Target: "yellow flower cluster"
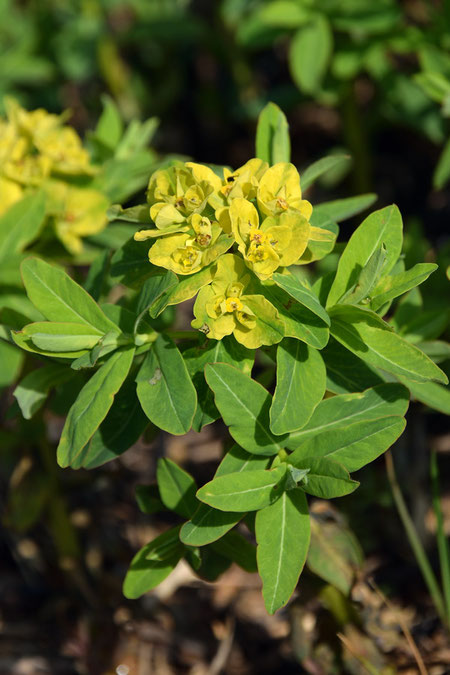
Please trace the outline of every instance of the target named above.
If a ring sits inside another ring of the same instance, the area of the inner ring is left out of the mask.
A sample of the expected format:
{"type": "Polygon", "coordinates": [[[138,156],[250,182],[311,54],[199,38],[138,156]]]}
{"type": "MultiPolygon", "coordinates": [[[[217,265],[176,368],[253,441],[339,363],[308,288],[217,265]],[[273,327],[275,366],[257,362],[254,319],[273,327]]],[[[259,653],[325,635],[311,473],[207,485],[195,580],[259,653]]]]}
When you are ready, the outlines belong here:
{"type": "Polygon", "coordinates": [[[234,172],[224,168],[222,177],[208,167],[191,162],[177,164],[158,171],[151,177],[147,193],[151,219],[156,227],[135,232],[136,241],[153,240],[149,253],[150,262],[181,275],[192,275],[215,262],[209,284],[201,288],[194,307],[195,320],[191,324],[215,340],[233,333],[238,341],[250,348],[280,341],[284,334],[284,327],[276,309],[263,294],[261,282],[269,282],[274,272],[295,264],[302,264],[308,260],[301,260],[310,240],[316,237],[309,221],[312,211],[312,205],[302,197],[298,170],[291,163],[278,163],[270,167],[267,162],[254,158],[234,172]]]}
{"type": "Polygon", "coordinates": [[[135,233],[135,240],[156,239],[149,252],[149,261],[181,275],[190,275],[210,264],[236,244],[247,266],[262,280],[269,279],[277,268],[298,264],[307,246],[310,234],[309,220],[312,210],[311,204],[302,198],[299,173],[291,163],[279,163],[269,168],[268,163],[258,159],[251,159],[234,173],[225,168],[221,177],[208,167],[191,162],[159,170],[151,177],[147,194],[150,207],[150,216],[156,227],[135,233]]]}
{"type": "Polygon", "coordinates": [[[72,186],[70,181],[80,176],[91,177],[96,173],[88,154],[75,130],[64,123],[65,115],[58,116],[41,109],[26,111],[14,99],[7,99],[5,103],[6,109],[6,119],[0,118],[0,214],[4,213],[7,209],[27,194],[37,189],[43,189],[47,195],[47,213],[56,234],[68,250],[74,254],[79,253],[82,247],[81,237],[99,232],[107,225],[106,212],[109,202],[103,194],[94,189],[72,186]]]}

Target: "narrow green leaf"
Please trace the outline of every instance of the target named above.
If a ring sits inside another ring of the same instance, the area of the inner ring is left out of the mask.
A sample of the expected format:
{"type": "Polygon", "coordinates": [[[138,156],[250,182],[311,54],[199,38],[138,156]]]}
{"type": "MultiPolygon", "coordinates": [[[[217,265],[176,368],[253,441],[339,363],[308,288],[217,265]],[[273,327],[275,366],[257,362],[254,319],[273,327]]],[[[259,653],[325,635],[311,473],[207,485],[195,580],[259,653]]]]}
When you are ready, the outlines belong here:
{"type": "Polygon", "coordinates": [[[45,213],[45,195],[42,191],[38,191],[37,193],[27,196],[12,206],[0,216],[0,258],[3,266],[12,255],[23,251],[27,245],[33,241],[38,235],[44,223],[45,213]]]}
{"type": "Polygon", "coordinates": [[[281,434],[302,428],[309,420],[315,408],[322,399],[325,393],[326,381],[326,370],[320,352],[297,340],[286,338],[277,348],[277,382],[270,411],[270,427],[273,433],[281,434]]]}
{"type": "Polygon", "coordinates": [[[272,165],[278,162],[290,162],[290,141],[288,124],[285,115],[276,104],[269,102],[259,115],[256,134],[256,157],[265,161],[272,165]]]}
{"type": "Polygon", "coordinates": [[[450,138],[446,143],[439,158],[438,162],[433,175],[433,187],[438,190],[442,189],[450,179],[450,138]]]}
{"type": "Polygon", "coordinates": [[[236,531],[230,531],[212,544],[213,550],[236,563],[243,569],[249,573],[253,573],[257,571],[256,552],[256,547],[236,531]]]}
{"type": "Polygon", "coordinates": [[[195,494],[197,489],[195,481],[191,476],[174,462],[167,458],[162,458],[158,460],[157,469],[157,481],[161,499],[166,508],[176,513],[185,518],[190,518],[197,508],[198,504],[195,494]]]}
{"type": "Polygon", "coordinates": [[[245,471],[252,471],[258,469],[267,469],[271,460],[268,456],[251,454],[239,447],[236,443],[225,455],[216,470],[215,477],[223,475],[245,471]]]}
{"type": "Polygon", "coordinates": [[[342,296],[340,302],[347,304],[357,304],[372,294],[372,290],[377,285],[385,265],[387,256],[385,247],[382,243],[374,252],[360,273],[355,288],[350,290],[342,296]]]}
{"type": "Polygon", "coordinates": [[[232,366],[225,364],[208,364],[205,369],[206,380],[214,393],[216,404],[232,436],[239,445],[249,452],[262,455],[273,455],[283,448],[283,436],[276,437],[271,433],[269,423],[269,411],[271,403],[271,396],[262,386],[232,366]]]}
{"type": "Polygon", "coordinates": [[[278,499],[282,491],[279,484],[286,472],[286,464],[282,464],[270,471],[260,470],[228,474],[217,477],[198,490],[197,495],[198,499],[211,506],[222,511],[235,511],[246,512],[261,509],[278,499]]]}
{"type": "Polygon", "coordinates": [[[355,423],[360,423],[364,424],[372,420],[394,416],[403,416],[408,408],[409,398],[407,389],[402,385],[395,383],[384,383],[360,393],[343,394],[323,400],[316,408],[311,418],[304,428],[298,431],[291,433],[285,443],[285,447],[294,450],[304,441],[311,439],[325,432],[330,432],[330,435],[339,436],[346,427],[355,423]]]}
{"type": "Polygon", "coordinates": [[[107,95],[102,95],[103,110],[95,130],[95,139],[99,141],[109,149],[114,150],[120,141],[123,131],[123,122],[118,108],[113,100],[107,95]]]}
{"type": "MultiPolygon", "coordinates": [[[[215,541],[221,537],[239,522],[243,516],[242,512],[219,511],[202,502],[191,520],[184,524],[180,533],[180,538],[186,545],[201,546],[215,541]]],[[[270,461],[269,457],[253,455],[249,454],[237,445],[234,445],[226,454],[216,470],[215,478],[232,473],[238,473],[242,472],[267,469],[270,461]]]]}
{"type": "Polygon", "coordinates": [[[141,406],[136,394],[136,384],[130,377],[124,383],[115,397],[112,405],[107,415],[88,443],[84,447],[72,464],[73,469],[83,468],[90,469],[95,468],[115,459],[135,444],[148,425],[148,419],[142,410],[141,406]]]}
{"type": "Polygon", "coordinates": [[[348,155],[331,155],[320,159],[309,166],[301,173],[301,186],[303,191],[307,190],[318,178],[327,172],[351,161],[351,157],[348,155]]]}
{"type": "Polygon", "coordinates": [[[23,281],[29,297],[35,306],[49,321],[79,323],[85,324],[100,334],[106,333],[117,328],[106,316],[87,292],[75,282],[62,270],[36,258],[28,258],[21,264],[21,270],[23,281]]]}
{"type": "Polygon", "coordinates": [[[84,324],[48,322],[37,322],[26,326],[20,331],[15,331],[11,333],[15,343],[23,349],[40,354],[61,358],[75,358],[83,355],[100,341],[102,336],[92,328],[84,324]]]}
{"type": "Polygon", "coordinates": [[[190,546],[203,546],[211,543],[219,539],[236,525],[242,518],[244,514],[242,512],[228,511],[223,511],[213,508],[207,504],[202,503],[189,521],[182,526],[180,533],[180,538],[183,543],[190,546]]]}
{"type": "Polygon", "coordinates": [[[133,288],[141,285],[143,281],[155,272],[155,267],[149,262],[148,255],[149,246],[142,242],[136,242],[132,236],[124,245],[115,252],[111,260],[111,267],[110,274],[116,281],[133,288]]]}
{"type": "Polygon", "coordinates": [[[399,377],[400,381],[408,388],[413,398],[442,413],[450,416],[450,390],[448,386],[445,387],[440,384],[433,382],[416,382],[403,377],[399,377]]]}
{"type": "Polygon", "coordinates": [[[289,60],[290,69],[294,81],[300,90],[308,94],[313,94],[320,90],[333,49],[333,34],[328,20],[325,15],[317,14],[308,24],[300,28],[291,41],[289,60]]]}
{"type": "Polygon", "coordinates": [[[296,301],[287,293],[283,289],[272,283],[265,282],[262,291],[264,295],[278,311],[279,317],[283,324],[286,337],[292,337],[302,341],[317,349],[321,349],[327,344],[329,337],[329,330],[327,324],[313,312],[305,306],[296,301]]]}
{"type": "Polygon", "coordinates": [[[307,560],[307,566],[315,574],[337,588],[343,593],[348,595],[356,578],[356,574],[363,561],[363,555],[357,540],[352,532],[340,522],[323,522],[311,517],[311,540],[307,560]]]}
{"type": "Polygon", "coordinates": [[[386,259],[383,271],[386,274],[390,272],[400,255],[402,246],[402,230],[403,226],[400,211],[393,205],[377,211],[368,216],[352,235],[340,259],[335,279],[330,291],[327,302],[327,308],[337,304],[342,296],[356,284],[362,269],[368,264],[370,258],[383,243],[386,250],[386,259]]]}
{"type": "Polygon", "coordinates": [[[338,394],[358,392],[383,383],[383,379],[369,366],[359,358],[349,351],[333,338],[331,338],[324,350],[321,351],[321,355],[325,363],[327,376],[326,389],[334,393],[338,394]]]}
{"type": "Polygon", "coordinates": [[[43,323],[31,324],[33,329],[28,331],[26,326],[24,332],[30,336],[32,343],[42,351],[55,352],[76,352],[82,350],[93,348],[99,341],[101,337],[98,333],[93,334],[87,330],[85,325],[72,323],[41,322],[43,323]]]}
{"type": "Polygon", "coordinates": [[[96,257],[90,266],[88,274],[84,284],[85,289],[96,302],[103,294],[110,268],[110,260],[111,254],[110,250],[105,250],[96,257]]]}
{"type": "Polygon", "coordinates": [[[296,489],[288,492],[284,492],[275,503],[259,511],[256,516],[257,561],[259,573],[263,582],[263,596],[267,611],[272,614],[286,604],[294,591],[307,557],[310,539],[310,521],[306,497],[301,490],[296,489]]]}
{"type": "Polygon", "coordinates": [[[285,291],[298,302],[306,307],[324,321],[326,325],[330,326],[330,319],[326,311],[322,306],[315,293],[298,278],[293,274],[283,274],[275,273],[272,277],[276,284],[285,291]]]}
{"type": "Polygon", "coordinates": [[[419,263],[409,270],[404,272],[383,278],[373,291],[370,306],[372,310],[377,311],[387,303],[425,281],[438,267],[437,264],[419,263]]]}
{"type": "Polygon", "coordinates": [[[17,380],[24,361],[24,353],[14,345],[11,344],[0,339],[0,362],[2,365],[0,369],[0,388],[8,386],[17,380]]]}
{"type": "Polygon", "coordinates": [[[178,283],[178,279],[176,275],[169,270],[158,269],[155,273],[144,282],[139,295],[136,310],[136,314],[140,315],[143,312],[149,310],[152,306],[163,294],[173,290],[178,283]]]}
{"type": "Polygon", "coordinates": [[[154,485],[137,485],[135,489],[135,495],[136,501],[140,510],[147,515],[151,515],[165,510],[165,507],[160,498],[159,491],[157,485],[153,484],[154,485]]]}
{"type": "Polygon", "coordinates": [[[311,220],[311,224],[316,225],[320,219],[327,218],[333,223],[338,223],[348,219],[368,209],[377,199],[377,195],[372,193],[365,194],[322,203],[314,206],[313,215],[311,220]]]}
{"type": "Polygon", "coordinates": [[[330,333],[346,348],[371,365],[381,368],[391,373],[421,382],[433,380],[443,383],[449,382],[444,372],[437,366],[421,351],[395,333],[392,328],[373,312],[356,306],[338,305],[331,309],[332,324],[330,333]]]}
{"type": "Polygon", "coordinates": [[[127,349],[122,351],[115,352],[97,371],[81,390],[70,410],[63,429],[57,451],[58,462],[63,468],[72,465],[106,416],[113,403],[114,397],[122,385],[132,364],[135,349],[127,349]]]}
{"type": "Polygon", "coordinates": [[[211,282],[214,276],[216,269],[216,263],[213,263],[192,275],[183,276],[175,287],[168,287],[153,304],[150,310],[150,314],[152,318],[157,318],[167,306],[178,304],[195,296],[200,289],[211,282]]]}
{"type": "Polygon", "coordinates": [[[289,460],[297,469],[309,469],[306,479],[301,485],[301,489],[313,496],[325,499],[330,499],[344,496],[351,493],[359,486],[358,482],[351,479],[349,473],[343,465],[326,457],[307,457],[293,461],[290,456],[289,460]]]}
{"type": "Polygon", "coordinates": [[[183,351],[183,357],[187,368],[197,392],[198,403],[192,427],[195,431],[199,431],[206,425],[217,419],[220,415],[214,403],[214,396],[205,379],[204,370],[206,364],[221,362],[233,365],[247,375],[251,375],[255,351],[246,348],[235,340],[233,336],[227,336],[221,340],[209,340],[206,345],[196,346],[183,351]]]}
{"type": "Polygon", "coordinates": [[[179,532],[180,526],[176,526],[159,536],[141,549],[133,559],[124,581],[123,592],[126,598],[135,599],[159,585],[174,569],[183,555],[185,549],[179,539],[179,532]]]}
{"type": "Polygon", "coordinates": [[[340,428],[338,435],[333,431],[327,430],[303,442],[290,457],[289,461],[296,466],[299,461],[309,457],[326,457],[341,463],[350,472],[356,471],[374,460],[394,444],[405,428],[406,422],[403,418],[391,415],[387,417],[361,422],[355,422],[340,428]]]}
{"type": "Polygon", "coordinates": [[[50,364],[42,367],[27,374],[20,382],[15,389],[13,393],[18,403],[24,418],[29,419],[41,408],[47,397],[51,388],[70,379],[73,375],[73,372],[65,366],[57,364],[50,364]]]}
{"type": "Polygon", "coordinates": [[[195,390],[180,352],[172,340],[164,335],[159,335],[145,359],[137,376],[137,394],[143,409],[149,419],[158,427],[176,435],[187,433],[191,427],[196,408],[197,399],[195,390]]]}

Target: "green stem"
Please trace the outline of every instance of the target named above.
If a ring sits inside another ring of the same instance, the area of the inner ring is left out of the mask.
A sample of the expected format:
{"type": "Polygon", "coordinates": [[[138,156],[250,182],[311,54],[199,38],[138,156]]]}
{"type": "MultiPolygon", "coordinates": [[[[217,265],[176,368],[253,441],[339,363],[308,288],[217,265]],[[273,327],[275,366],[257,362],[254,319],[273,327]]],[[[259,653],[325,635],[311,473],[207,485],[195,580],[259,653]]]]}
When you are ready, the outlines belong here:
{"type": "Polygon", "coordinates": [[[439,556],[442,582],[446,607],[447,619],[447,623],[450,627],[450,558],[448,542],[444,530],[444,522],[440,498],[439,479],[439,473],[436,453],[432,450],[430,464],[430,472],[432,484],[432,492],[433,506],[436,518],[437,526],[437,533],[436,533],[439,556]]]}
{"type": "Polygon", "coordinates": [[[414,554],[437,611],[444,623],[446,623],[446,616],[445,607],[441,591],[415,527],[407,508],[396,477],[392,455],[389,450],[385,455],[387,474],[391,489],[398,513],[403,524],[405,531],[414,554]]]}

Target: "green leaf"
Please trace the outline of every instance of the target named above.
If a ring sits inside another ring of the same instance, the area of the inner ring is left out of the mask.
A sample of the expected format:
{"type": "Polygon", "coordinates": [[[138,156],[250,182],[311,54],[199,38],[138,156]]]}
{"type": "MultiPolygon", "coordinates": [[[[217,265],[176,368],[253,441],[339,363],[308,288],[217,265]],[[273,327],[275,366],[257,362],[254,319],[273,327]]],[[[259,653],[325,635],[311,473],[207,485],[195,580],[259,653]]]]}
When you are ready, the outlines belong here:
{"type": "MultiPolygon", "coordinates": [[[[351,479],[349,473],[343,465],[326,457],[311,457],[296,460],[293,464],[297,469],[309,469],[306,479],[301,485],[302,489],[309,494],[324,499],[330,499],[344,496],[351,493],[359,486],[358,482],[351,479]]],[[[291,456],[288,461],[291,462],[291,456]]]]}
{"type": "Polygon", "coordinates": [[[433,175],[433,187],[438,190],[442,189],[450,179],[450,138],[446,143],[439,158],[438,162],[433,175]]]}
{"type": "Polygon", "coordinates": [[[450,389],[434,382],[416,382],[400,376],[400,381],[408,388],[413,398],[442,413],[450,416],[450,389]]]}
{"type": "Polygon", "coordinates": [[[126,598],[135,599],[159,585],[174,569],[183,555],[185,549],[179,539],[179,525],[162,534],[141,549],[133,559],[124,581],[123,592],[126,598]]]}
{"type": "Polygon", "coordinates": [[[92,329],[87,328],[85,324],[70,323],[40,322],[25,327],[23,332],[29,336],[33,344],[40,350],[50,352],[76,352],[81,350],[90,349],[96,345],[101,338],[97,332],[93,333],[92,329]]]}
{"type": "Polygon", "coordinates": [[[269,423],[269,411],[271,403],[271,396],[261,385],[232,366],[225,364],[208,364],[205,369],[205,377],[215,396],[215,402],[232,436],[239,445],[249,452],[261,455],[273,455],[283,448],[283,435],[277,438],[271,433],[269,423]]]}
{"type": "Polygon", "coordinates": [[[448,382],[446,375],[419,349],[396,334],[391,327],[372,311],[353,306],[339,305],[332,308],[331,315],[332,320],[331,331],[332,335],[348,349],[369,364],[383,369],[388,372],[421,382],[435,380],[444,383],[448,382]]]}
{"type": "Polygon", "coordinates": [[[175,305],[192,298],[200,289],[211,282],[214,276],[216,269],[216,263],[212,263],[195,274],[184,276],[174,288],[167,288],[153,304],[150,311],[151,318],[157,318],[166,307],[171,305],[175,305]]]}
{"type": "Polygon", "coordinates": [[[161,501],[158,488],[156,484],[152,485],[137,485],[135,489],[135,497],[139,508],[144,514],[150,515],[164,511],[165,507],[161,501]]]}
{"type": "Polygon", "coordinates": [[[173,290],[178,283],[178,277],[171,271],[158,269],[155,273],[144,282],[139,295],[136,310],[136,314],[141,315],[150,309],[154,303],[158,301],[161,296],[169,291],[173,290]]]}
{"type": "Polygon", "coordinates": [[[16,203],[0,216],[0,260],[4,265],[12,255],[22,252],[26,247],[30,243],[38,236],[44,223],[45,213],[45,195],[41,190],[34,194],[27,196],[16,203]]]}
{"type": "Polygon", "coordinates": [[[370,306],[372,310],[377,311],[392,300],[422,283],[439,267],[435,264],[419,263],[409,270],[395,275],[384,277],[378,285],[376,286],[371,294],[371,301],[370,306]]]}
{"type": "MultiPolygon", "coordinates": [[[[400,335],[412,343],[419,343],[426,340],[432,340],[440,336],[444,331],[449,321],[449,312],[441,310],[419,311],[413,311],[409,310],[409,320],[401,324],[398,331],[400,335]]],[[[397,324],[397,321],[393,321],[394,325],[397,324]]],[[[394,318],[397,319],[397,312],[394,318]]]]}
{"type": "Polygon", "coordinates": [[[15,331],[11,333],[15,343],[23,349],[43,355],[72,359],[86,354],[87,350],[97,344],[102,336],[92,328],[85,324],[44,322],[37,322],[26,326],[20,331],[15,331]]]}
{"type": "Polygon", "coordinates": [[[338,395],[323,401],[318,405],[307,425],[301,430],[291,433],[285,444],[287,448],[295,451],[289,458],[290,462],[295,464],[297,460],[302,460],[307,457],[316,457],[327,456],[342,463],[348,471],[354,471],[376,458],[390,446],[402,432],[405,424],[402,418],[408,407],[408,391],[402,385],[395,383],[384,383],[361,393],[338,395]]]}
{"type": "Polygon", "coordinates": [[[387,417],[355,422],[341,427],[338,434],[334,431],[328,430],[322,432],[316,436],[303,442],[288,459],[295,467],[299,461],[309,457],[326,457],[341,463],[350,472],[356,471],[373,461],[390,447],[403,432],[406,422],[403,418],[392,415],[387,417]]]}
{"type": "Polygon", "coordinates": [[[0,388],[11,385],[19,375],[24,361],[24,353],[14,345],[0,340],[0,362],[2,365],[0,369],[0,388]]]}
{"type": "Polygon", "coordinates": [[[331,338],[327,345],[321,353],[322,358],[325,363],[327,376],[326,388],[333,393],[338,394],[358,392],[383,383],[383,379],[369,366],[366,363],[349,351],[333,338],[331,338]]]}
{"type": "Polygon", "coordinates": [[[318,178],[330,170],[348,163],[352,158],[348,155],[331,155],[320,159],[309,166],[301,173],[301,186],[303,191],[307,190],[318,178]]]}
{"type": "Polygon", "coordinates": [[[22,263],[21,268],[23,280],[28,296],[35,306],[49,321],[85,324],[101,335],[117,328],[106,316],[87,292],[75,282],[62,270],[36,258],[28,258],[22,263]]]}
{"type": "Polygon", "coordinates": [[[197,400],[196,393],[183,359],[178,349],[172,340],[164,335],[159,335],[157,339],[148,353],[137,376],[137,394],[143,409],[149,419],[158,427],[176,435],[187,433],[191,427],[196,408],[197,400]]]}
{"type": "Polygon", "coordinates": [[[232,473],[247,471],[252,471],[258,469],[267,469],[271,460],[268,456],[250,454],[240,447],[240,446],[236,444],[225,454],[216,471],[215,477],[232,473]]]}
{"type": "Polygon", "coordinates": [[[256,547],[236,531],[233,531],[226,534],[212,544],[213,550],[236,563],[243,569],[249,573],[253,573],[257,571],[256,552],[256,547]]]}
{"type": "Polygon", "coordinates": [[[204,503],[202,503],[189,521],[182,526],[180,533],[180,538],[183,543],[190,546],[203,546],[213,542],[219,539],[237,524],[242,518],[244,514],[242,512],[228,511],[220,511],[204,503]]]}
{"type": "Polygon", "coordinates": [[[166,508],[176,513],[185,518],[190,518],[192,514],[196,511],[198,504],[195,494],[197,489],[195,481],[190,475],[170,459],[164,458],[158,459],[157,470],[157,481],[161,499],[166,508]]]}
{"type": "Polygon", "coordinates": [[[272,165],[278,162],[290,162],[290,141],[288,124],[285,115],[276,104],[269,102],[259,115],[256,133],[256,157],[272,165]]]}
{"type": "Polygon", "coordinates": [[[287,338],[277,348],[277,382],[270,411],[270,427],[273,433],[281,434],[302,428],[309,420],[316,406],[322,399],[325,393],[326,381],[326,370],[320,352],[297,340],[287,338]]]}
{"type": "Polygon", "coordinates": [[[368,193],[361,195],[322,203],[314,206],[313,215],[311,220],[311,224],[316,225],[319,220],[323,218],[328,218],[331,222],[336,223],[346,220],[368,209],[377,199],[377,195],[372,193],[368,193]]]}
{"type": "Polygon", "coordinates": [[[47,397],[51,388],[70,379],[73,375],[73,372],[65,366],[57,364],[50,364],[42,367],[27,374],[20,382],[15,389],[13,393],[18,403],[24,418],[29,419],[41,408],[47,397]]]}
{"type": "Polygon", "coordinates": [[[298,302],[306,307],[320,318],[321,318],[326,325],[330,326],[330,319],[326,311],[322,306],[316,294],[301,280],[292,273],[284,274],[275,273],[272,277],[276,284],[285,291],[298,302]]]}
{"type": "Polygon", "coordinates": [[[338,303],[342,296],[355,286],[362,270],[368,263],[372,255],[379,249],[380,245],[384,244],[386,251],[386,259],[383,271],[386,274],[390,272],[400,255],[402,246],[402,218],[397,206],[393,205],[377,211],[368,216],[352,235],[340,259],[335,279],[328,295],[327,308],[338,303]]]}
{"type": "Polygon", "coordinates": [[[295,449],[302,441],[312,438],[325,431],[332,431],[337,435],[347,426],[356,422],[365,422],[391,416],[403,416],[407,411],[409,400],[408,393],[404,386],[397,383],[384,383],[360,393],[343,394],[323,400],[316,408],[310,420],[304,428],[290,434],[286,444],[287,449],[295,449]]]}
{"type": "Polygon", "coordinates": [[[294,81],[300,90],[308,94],[313,94],[320,90],[333,49],[333,37],[331,27],[325,15],[317,14],[311,22],[301,28],[294,36],[291,42],[289,57],[290,70],[294,81]]]}
{"type": "Polygon", "coordinates": [[[206,425],[217,419],[220,415],[214,403],[213,393],[206,383],[204,369],[206,364],[221,362],[233,365],[246,374],[250,376],[254,358],[254,350],[247,349],[231,336],[227,336],[221,340],[209,340],[207,344],[190,348],[183,352],[183,356],[187,368],[197,392],[198,403],[192,427],[195,431],[199,431],[206,425]]]}
{"type": "Polygon", "coordinates": [[[266,5],[262,5],[257,14],[259,20],[264,24],[272,27],[289,29],[296,28],[308,22],[311,16],[311,12],[308,8],[301,5],[295,0],[273,0],[266,5]]]}
{"type": "Polygon", "coordinates": [[[350,290],[342,296],[340,302],[347,304],[357,304],[365,299],[372,294],[372,290],[377,284],[383,271],[386,260],[386,249],[382,243],[374,252],[360,273],[355,288],[350,290]]]}
{"type": "Polygon", "coordinates": [[[297,488],[288,492],[284,492],[275,503],[259,511],[256,516],[257,562],[258,570],[263,582],[263,596],[267,611],[272,614],[286,604],[295,589],[306,559],[310,540],[310,521],[306,497],[302,491],[297,488]]]}
{"type": "MultiPolygon", "coordinates": [[[[202,502],[190,521],[184,524],[180,533],[180,537],[184,544],[195,546],[202,546],[217,540],[221,537],[243,518],[243,512],[225,512],[214,509],[202,502]]],[[[270,459],[264,456],[251,455],[235,444],[226,454],[216,470],[215,478],[228,474],[267,469],[270,459]]]]}
{"type": "Polygon", "coordinates": [[[325,322],[309,309],[296,301],[287,293],[283,289],[272,283],[265,282],[263,289],[263,294],[278,311],[279,317],[284,326],[285,337],[293,337],[306,343],[314,348],[321,349],[327,344],[329,337],[329,329],[325,322]]]}
{"type": "Polygon", "coordinates": [[[156,268],[149,262],[148,255],[149,248],[142,242],[136,242],[132,236],[124,245],[115,252],[111,260],[111,267],[110,274],[118,282],[130,287],[138,287],[143,281],[154,273],[156,268]]]}
{"type": "Polygon", "coordinates": [[[231,511],[246,512],[260,509],[272,503],[279,498],[282,490],[279,484],[286,472],[286,464],[282,464],[270,471],[260,470],[228,474],[217,477],[198,490],[197,495],[198,499],[211,506],[222,511],[231,511]]]}
{"type": "Polygon", "coordinates": [[[353,533],[341,522],[325,522],[319,521],[315,518],[311,518],[311,540],[307,560],[307,566],[315,574],[337,588],[343,593],[348,595],[355,580],[357,570],[362,566],[363,558],[361,549],[353,533]]]}
{"type": "Polygon", "coordinates": [[[120,113],[114,101],[107,95],[102,95],[103,110],[95,130],[95,139],[99,141],[109,149],[114,150],[120,141],[123,131],[123,124],[120,113]]]}
{"type": "Polygon", "coordinates": [[[88,443],[84,447],[72,465],[74,469],[82,468],[89,469],[95,468],[115,459],[135,444],[148,425],[148,419],[143,412],[139,401],[136,395],[136,384],[131,378],[126,380],[115,397],[112,405],[107,415],[88,443]]]}
{"type": "Polygon", "coordinates": [[[122,385],[128,373],[132,363],[135,349],[127,349],[122,351],[115,352],[99,369],[89,380],[79,393],[75,402],[72,406],[67,417],[61,436],[57,451],[58,462],[63,468],[76,463],[78,457],[101,423],[105,418],[113,403],[114,397],[122,385]]]}
{"type": "Polygon", "coordinates": [[[109,272],[111,251],[105,250],[96,257],[90,266],[88,274],[84,284],[85,289],[95,301],[98,301],[104,291],[109,272]]]}

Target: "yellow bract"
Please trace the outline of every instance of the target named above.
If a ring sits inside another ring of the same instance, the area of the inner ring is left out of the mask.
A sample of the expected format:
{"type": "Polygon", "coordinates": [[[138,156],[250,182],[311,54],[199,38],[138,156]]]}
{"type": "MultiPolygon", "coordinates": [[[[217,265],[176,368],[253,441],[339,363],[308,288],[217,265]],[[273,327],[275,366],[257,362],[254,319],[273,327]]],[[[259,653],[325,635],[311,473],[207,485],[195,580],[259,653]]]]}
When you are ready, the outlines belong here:
{"type": "MultiPolygon", "coordinates": [[[[302,255],[311,254],[307,248],[312,229],[309,222],[312,211],[311,204],[302,198],[299,173],[291,163],[278,163],[271,167],[264,161],[254,158],[235,171],[223,168],[223,181],[208,167],[193,163],[179,164],[158,171],[151,177],[147,195],[154,227],[134,234],[137,241],[154,239],[149,251],[149,261],[181,275],[194,275],[213,262],[217,263],[212,281],[200,289],[194,308],[195,319],[192,325],[216,340],[233,333],[238,341],[250,348],[277,343],[284,336],[284,326],[274,306],[261,294],[251,292],[253,275],[263,282],[270,279],[274,272],[295,264],[302,264],[302,255]],[[234,244],[234,254],[226,253],[234,244]]],[[[255,289],[263,288],[256,279],[255,289]]]]}
{"type": "Polygon", "coordinates": [[[72,254],[79,254],[82,249],[82,237],[98,233],[105,227],[107,222],[106,213],[109,203],[107,198],[101,193],[93,189],[79,188],[73,187],[61,181],[50,181],[45,185],[45,189],[48,194],[47,207],[57,236],[72,254]]]}
{"type": "Polygon", "coordinates": [[[26,111],[14,99],[5,99],[7,119],[0,119],[0,215],[26,194],[38,188],[44,189],[50,198],[46,202],[51,205],[48,213],[57,236],[71,253],[76,254],[82,250],[82,237],[99,232],[107,225],[106,212],[110,202],[102,193],[91,189],[71,186],[66,180],[73,176],[91,176],[97,171],[91,164],[88,152],[84,148],[80,138],[73,128],[64,124],[66,115],[58,116],[41,109],[26,111]]]}

